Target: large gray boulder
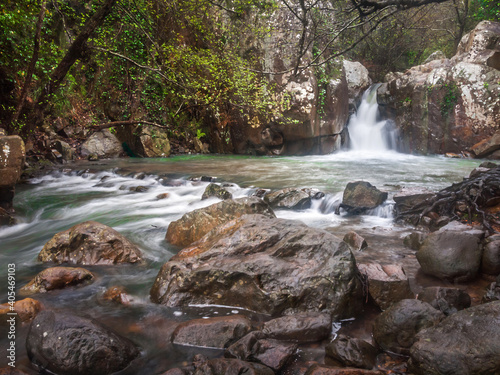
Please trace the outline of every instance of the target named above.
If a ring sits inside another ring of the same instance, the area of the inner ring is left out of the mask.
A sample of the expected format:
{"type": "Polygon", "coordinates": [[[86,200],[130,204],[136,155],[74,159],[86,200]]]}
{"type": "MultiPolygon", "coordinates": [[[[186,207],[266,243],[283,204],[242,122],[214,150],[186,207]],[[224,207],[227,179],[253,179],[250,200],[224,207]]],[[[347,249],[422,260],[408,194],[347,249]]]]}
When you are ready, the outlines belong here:
{"type": "Polygon", "coordinates": [[[478,236],[470,233],[463,232],[452,230],[439,230],[441,231],[429,234],[420,247],[416,255],[418,261],[423,272],[441,279],[459,282],[463,282],[471,280],[475,278],[479,270],[482,256],[482,248],[478,236]]]}
{"type": "Polygon", "coordinates": [[[102,264],[131,263],[136,263],[142,261],[142,255],[139,248],[122,235],[112,228],[100,223],[93,221],[88,221],[76,225],[65,231],[57,233],[54,237],[45,244],[38,256],[38,260],[43,262],[68,263],[87,265],[102,264]]]}
{"type": "Polygon", "coordinates": [[[416,375],[473,375],[496,374],[500,373],[500,300],[473,307],[455,313],[434,326],[419,332],[410,351],[410,371],[416,375]]]}
{"type": "Polygon", "coordinates": [[[187,246],[200,239],[207,233],[218,226],[246,214],[262,214],[271,217],[275,217],[274,213],[264,201],[256,197],[228,199],[210,206],[198,209],[187,213],[177,220],[170,223],[166,235],[166,240],[172,244],[178,246],[187,246]]]}
{"type": "Polygon", "coordinates": [[[191,246],[182,250],[161,268],[150,293],[152,301],[168,306],[186,306],[190,304],[218,304],[241,307],[255,311],[274,315],[312,311],[324,311],[336,316],[350,316],[356,310],[361,299],[355,261],[348,245],[334,235],[322,230],[310,228],[298,221],[271,218],[261,215],[245,215],[216,229],[191,246]]]}
{"type": "Polygon", "coordinates": [[[367,69],[360,63],[347,60],[343,60],[343,68],[345,72],[348,90],[349,104],[350,109],[355,110],[357,102],[361,99],[363,93],[371,86],[372,82],[367,69]]]}
{"type": "Polygon", "coordinates": [[[105,129],[91,135],[82,145],[81,151],[81,155],[85,157],[93,156],[97,156],[99,158],[116,158],[123,154],[123,150],[122,145],[115,135],[110,132],[109,129],[105,129]]]}
{"type": "Polygon", "coordinates": [[[58,313],[46,310],[39,313],[32,322],[26,339],[26,350],[31,361],[42,370],[61,375],[85,375],[89,374],[100,375],[112,374],[128,366],[132,360],[139,355],[139,351],[135,345],[127,339],[116,334],[96,321],[64,313],[58,313]]]}

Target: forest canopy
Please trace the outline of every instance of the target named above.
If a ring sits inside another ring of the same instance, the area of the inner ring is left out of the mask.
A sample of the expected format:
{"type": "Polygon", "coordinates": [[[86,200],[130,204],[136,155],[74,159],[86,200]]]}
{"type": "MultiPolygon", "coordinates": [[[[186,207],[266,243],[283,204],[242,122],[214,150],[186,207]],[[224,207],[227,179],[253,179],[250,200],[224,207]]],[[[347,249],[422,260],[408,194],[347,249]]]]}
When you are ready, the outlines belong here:
{"type": "Polygon", "coordinates": [[[434,50],[441,50],[449,57],[454,53],[461,37],[481,20],[500,20],[500,5],[494,0],[355,0],[330,1],[310,0],[272,0],[264,1],[242,0],[92,0],[87,2],[52,0],[5,0],[0,6],[0,119],[8,131],[28,137],[37,129],[47,124],[47,118],[63,116],[69,121],[81,121],[82,114],[87,115],[89,127],[112,122],[131,123],[143,121],[167,128],[170,137],[203,137],[210,123],[229,124],[238,116],[243,116],[249,122],[258,117],[265,119],[286,108],[287,102],[273,95],[276,82],[271,76],[278,74],[298,75],[303,69],[317,68],[340,56],[363,62],[377,79],[389,71],[403,70],[422,62],[434,50]],[[258,47],[281,28],[290,29],[297,34],[290,65],[283,68],[283,72],[267,71],[258,47]],[[277,13],[284,14],[288,23],[277,22],[277,13]]]}

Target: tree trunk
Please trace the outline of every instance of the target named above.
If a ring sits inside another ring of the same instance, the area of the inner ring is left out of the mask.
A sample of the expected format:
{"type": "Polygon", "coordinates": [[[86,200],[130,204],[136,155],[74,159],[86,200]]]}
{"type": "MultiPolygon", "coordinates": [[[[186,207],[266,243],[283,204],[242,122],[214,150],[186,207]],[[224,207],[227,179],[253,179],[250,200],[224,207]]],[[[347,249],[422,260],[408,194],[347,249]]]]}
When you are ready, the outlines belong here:
{"type": "Polygon", "coordinates": [[[111,11],[117,0],[106,0],[91,18],[87,20],[83,28],[68,49],[65,55],[59,64],[50,76],[49,81],[43,88],[41,93],[35,104],[35,107],[28,125],[33,129],[42,123],[45,115],[45,110],[52,96],[58,89],[61,83],[69,70],[76,61],[81,58],[86,49],[86,42],[98,26],[102,24],[111,11]]]}
{"type": "Polygon", "coordinates": [[[42,1],[41,8],[38,17],[36,26],[36,30],[34,38],[34,43],[32,59],[31,60],[26,73],[26,78],[24,82],[16,109],[11,119],[11,124],[15,124],[19,118],[24,106],[25,101],[30,89],[31,83],[39,53],[40,48],[40,44],[41,30],[46,10],[46,1],[42,1]]]}

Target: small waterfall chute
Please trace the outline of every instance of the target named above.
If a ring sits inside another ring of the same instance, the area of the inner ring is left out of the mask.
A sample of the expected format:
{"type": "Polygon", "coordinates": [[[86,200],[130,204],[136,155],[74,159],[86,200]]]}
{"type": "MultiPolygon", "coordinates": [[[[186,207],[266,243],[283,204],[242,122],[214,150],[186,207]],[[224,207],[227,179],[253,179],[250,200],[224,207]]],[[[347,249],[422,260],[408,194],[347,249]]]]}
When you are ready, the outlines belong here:
{"type": "Polygon", "coordinates": [[[384,152],[396,149],[396,129],[395,124],[391,121],[386,120],[378,121],[379,113],[377,99],[377,90],[380,84],[375,84],[365,91],[356,113],[352,115],[349,121],[348,128],[350,140],[350,150],[359,151],[384,152]]]}

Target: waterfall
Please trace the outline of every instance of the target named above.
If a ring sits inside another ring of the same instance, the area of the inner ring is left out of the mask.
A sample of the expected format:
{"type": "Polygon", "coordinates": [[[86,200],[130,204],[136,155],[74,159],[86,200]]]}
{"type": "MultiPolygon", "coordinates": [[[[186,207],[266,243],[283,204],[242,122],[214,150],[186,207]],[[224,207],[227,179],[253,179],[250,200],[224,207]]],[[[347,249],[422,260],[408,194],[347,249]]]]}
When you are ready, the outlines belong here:
{"type": "Polygon", "coordinates": [[[348,125],[348,130],[350,138],[350,149],[357,151],[363,151],[382,152],[394,149],[396,148],[396,132],[394,124],[390,121],[384,120],[378,122],[379,113],[377,99],[377,90],[380,84],[375,84],[365,91],[358,109],[356,113],[351,116],[348,125]]]}

